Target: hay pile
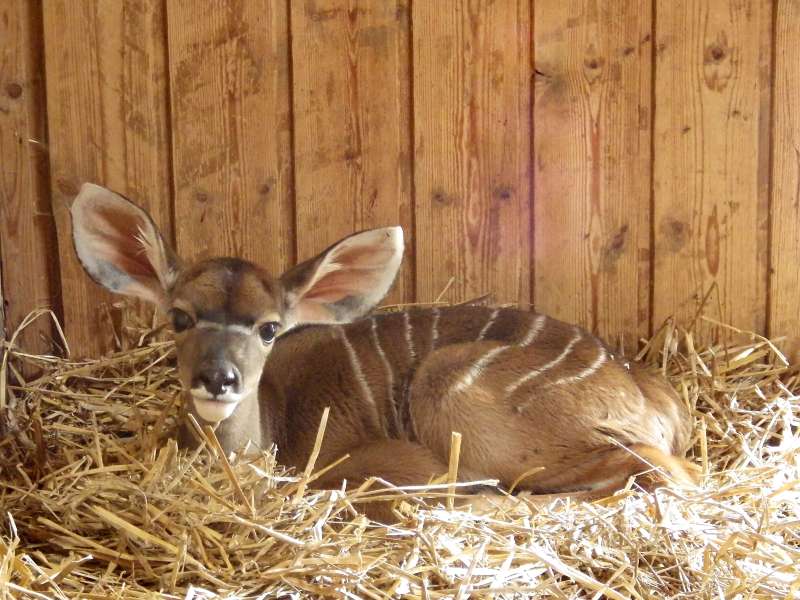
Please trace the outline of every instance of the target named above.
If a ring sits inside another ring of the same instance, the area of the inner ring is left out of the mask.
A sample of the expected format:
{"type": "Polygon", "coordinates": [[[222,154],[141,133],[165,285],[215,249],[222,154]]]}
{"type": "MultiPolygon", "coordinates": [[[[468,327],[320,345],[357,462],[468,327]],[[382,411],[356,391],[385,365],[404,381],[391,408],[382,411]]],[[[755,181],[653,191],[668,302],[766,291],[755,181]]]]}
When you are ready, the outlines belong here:
{"type": "MultiPolygon", "coordinates": [[[[0,516],[0,596],[40,598],[201,598],[262,596],[380,598],[390,597],[465,598],[472,596],[514,597],[705,598],[800,598],[800,439],[797,377],[773,344],[754,335],[746,345],[697,348],[691,334],[667,323],[641,352],[646,361],[662,363],[697,418],[695,457],[707,475],[700,491],[681,493],[664,489],[651,496],[632,489],[593,504],[558,499],[540,510],[519,502],[480,515],[441,508],[446,486],[422,490],[397,489],[375,482],[351,493],[308,491],[307,476],[284,472],[268,453],[255,460],[228,460],[214,449],[214,440],[194,453],[179,452],[170,438],[176,412],[177,392],[171,343],[156,340],[100,360],[83,362],[27,355],[5,344],[0,385],[0,516]],[[355,512],[353,502],[390,496],[397,499],[398,525],[384,528],[355,512]],[[25,382],[22,373],[36,366],[42,374],[25,382]]],[[[727,331],[717,325],[719,340],[727,331]]]]}

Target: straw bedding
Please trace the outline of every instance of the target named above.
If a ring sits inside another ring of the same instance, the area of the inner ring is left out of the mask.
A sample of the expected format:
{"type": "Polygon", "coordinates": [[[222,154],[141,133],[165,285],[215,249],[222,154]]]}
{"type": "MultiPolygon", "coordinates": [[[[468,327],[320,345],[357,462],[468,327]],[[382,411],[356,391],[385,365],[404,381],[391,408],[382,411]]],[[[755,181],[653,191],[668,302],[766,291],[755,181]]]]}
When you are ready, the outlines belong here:
{"type": "Polygon", "coordinates": [[[737,346],[728,341],[730,330],[717,324],[710,328],[719,342],[701,347],[692,334],[668,322],[642,350],[641,359],[662,366],[693,411],[697,422],[693,458],[706,473],[700,490],[641,492],[634,487],[592,504],[558,498],[540,508],[523,500],[502,502],[480,513],[446,509],[447,483],[420,490],[395,488],[378,480],[353,491],[313,491],[308,480],[326,466],[311,464],[304,474],[285,472],[268,452],[256,460],[228,459],[216,450],[213,434],[205,432],[208,443],[193,453],[179,452],[171,438],[178,402],[171,343],[146,337],[132,349],[99,360],[81,361],[26,354],[6,343],[0,382],[0,596],[35,598],[398,597],[800,598],[800,441],[797,376],[773,343],[753,335],[737,346]],[[355,502],[395,497],[398,524],[386,527],[369,521],[352,507],[355,502]]]}

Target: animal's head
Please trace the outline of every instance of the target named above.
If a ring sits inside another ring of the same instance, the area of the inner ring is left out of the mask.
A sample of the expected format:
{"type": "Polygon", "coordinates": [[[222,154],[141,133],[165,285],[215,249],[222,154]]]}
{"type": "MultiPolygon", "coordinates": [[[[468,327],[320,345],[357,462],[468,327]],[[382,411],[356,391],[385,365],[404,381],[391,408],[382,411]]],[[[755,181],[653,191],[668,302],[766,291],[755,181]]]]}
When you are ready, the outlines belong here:
{"type": "Polygon", "coordinates": [[[189,391],[197,415],[210,422],[228,418],[242,399],[256,397],[263,366],[279,337],[298,325],[309,323],[347,323],[369,312],[388,292],[400,267],[403,251],[403,237],[401,227],[377,229],[353,234],[276,278],[250,262],[235,258],[215,258],[184,264],[170,248],[147,213],[123,197],[97,185],[84,184],[71,207],[74,246],[82,266],[94,280],[114,293],[137,297],[153,303],[166,313],[175,333],[179,374],[184,389],[189,391]]]}

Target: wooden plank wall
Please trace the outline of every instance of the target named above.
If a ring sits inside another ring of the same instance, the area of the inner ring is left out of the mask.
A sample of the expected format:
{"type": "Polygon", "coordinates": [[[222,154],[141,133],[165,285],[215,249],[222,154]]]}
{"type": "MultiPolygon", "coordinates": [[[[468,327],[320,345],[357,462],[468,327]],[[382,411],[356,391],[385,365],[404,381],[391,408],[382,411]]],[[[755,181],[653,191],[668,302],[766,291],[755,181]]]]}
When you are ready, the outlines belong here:
{"type": "MultiPolygon", "coordinates": [[[[47,156],[47,135],[43,70],[42,6],[39,1],[21,2],[2,0],[0,4],[0,74],[0,302],[0,328],[5,317],[5,330],[10,337],[28,313],[38,307],[54,307],[60,312],[57,242],[49,195],[49,174],[47,156]]],[[[40,318],[30,327],[25,329],[19,341],[20,345],[35,352],[49,351],[51,332],[48,319],[40,318]]]]}
{"type": "Polygon", "coordinates": [[[765,331],[767,322],[768,220],[768,194],[770,103],[770,45],[773,9],[771,0],[695,0],[684,2],[659,1],[656,27],[654,198],[655,252],[653,317],[657,322],[672,314],[689,314],[697,303],[694,296],[716,283],[716,296],[723,301],[722,320],[749,330],[765,331]]]}
{"type": "Polygon", "coordinates": [[[504,2],[467,2],[448,0],[444,2],[414,2],[412,13],[414,113],[414,168],[418,300],[435,301],[452,277],[456,278],[444,298],[448,300],[463,300],[491,291],[498,302],[530,302],[530,95],[531,55],[529,3],[525,0],[508,0],[504,2]]]}
{"type": "Polygon", "coordinates": [[[535,184],[534,188],[535,260],[534,304],[539,309],[585,325],[608,336],[624,335],[629,341],[648,331],[650,314],[651,256],[650,251],[651,195],[652,41],[653,7],[638,0],[600,3],[571,0],[557,3],[536,3],[534,44],[536,57],[534,119],[535,184]]]}
{"type": "Polygon", "coordinates": [[[773,83],[771,125],[771,141],[772,170],[770,174],[770,222],[771,230],[768,315],[771,331],[800,335],[800,234],[797,227],[800,222],[800,112],[798,105],[800,98],[800,59],[798,55],[798,41],[800,37],[800,2],[777,0],[774,35],[773,83]]]}
{"type": "Polygon", "coordinates": [[[58,252],[50,248],[50,258],[59,260],[61,280],[61,305],[68,341],[79,354],[97,354],[115,348],[114,332],[120,323],[119,302],[87,278],[73,251],[68,206],[84,181],[100,182],[135,200],[148,210],[171,238],[171,174],[166,46],[164,6],[157,0],[142,0],[134,2],[76,2],[72,0],[46,0],[43,4],[45,62],[52,208],[58,233],[58,252]]]}
{"type": "MultiPolygon", "coordinates": [[[[146,207],[181,255],[191,258],[221,253],[245,256],[277,272],[358,229],[397,223],[405,228],[408,251],[401,276],[387,302],[461,301],[490,292],[496,301],[522,303],[585,326],[615,342],[646,336],[669,315],[688,323],[709,290],[711,316],[752,331],[800,337],[800,102],[800,0],[214,0],[208,3],[191,0],[0,0],[0,297],[9,334],[31,309],[47,305],[63,320],[74,353],[93,356],[117,348],[122,306],[83,275],[70,245],[68,205],[82,182],[90,180],[113,187],[146,207]]],[[[49,327],[43,320],[20,341],[31,350],[47,350],[49,327]]]]}
{"type": "MultiPolygon", "coordinates": [[[[407,234],[407,244],[412,248],[415,232],[412,223],[411,173],[410,22],[408,0],[376,2],[331,0],[312,2],[292,2],[290,15],[292,27],[293,119],[295,158],[295,206],[298,260],[308,259],[325,247],[356,230],[400,224],[407,234]]],[[[414,260],[407,261],[387,302],[401,302],[414,297],[414,260]]]]}

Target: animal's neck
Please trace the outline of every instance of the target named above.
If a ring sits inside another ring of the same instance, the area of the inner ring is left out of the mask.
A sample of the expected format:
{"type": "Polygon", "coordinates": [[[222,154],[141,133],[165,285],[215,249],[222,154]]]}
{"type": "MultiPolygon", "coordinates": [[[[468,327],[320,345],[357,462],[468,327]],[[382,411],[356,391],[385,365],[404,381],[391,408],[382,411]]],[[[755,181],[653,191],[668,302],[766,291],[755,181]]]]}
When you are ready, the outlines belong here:
{"type": "MultiPolygon", "coordinates": [[[[265,365],[264,379],[275,381],[281,391],[274,396],[287,399],[291,407],[288,424],[285,418],[275,420],[290,432],[288,453],[297,452],[296,460],[306,460],[302,450],[312,443],[322,411],[328,405],[332,410],[330,427],[340,426],[349,430],[352,437],[378,438],[386,437],[403,439],[413,437],[404,400],[406,386],[416,366],[444,340],[439,340],[437,331],[438,311],[418,311],[374,315],[350,324],[306,327],[280,338],[265,365]],[[352,410],[353,399],[364,402],[357,410],[352,410]]],[[[268,394],[259,401],[263,411],[272,396],[268,394]]],[[[279,449],[283,450],[280,440],[276,439],[279,449]]],[[[269,414],[276,414],[270,405],[269,414]]]]}
{"type": "Polygon", "coordinates": [[[240,449],[249,441],[262,448],[265,441],[260,423],[260,409],[258,399],[258,393],[254,392],[251,396],[243,398],[231,417],[221,422],[215,430],[217,437],[223,448],[228,452],[234,449],[240,449]]]}
{"type": "MultiPolygon", "coordinates": [[[[219,423],[215,428],[215,434],[225,452],[242,449],[249,442],[251,451],[256,452],[261,449],[268,449],[272,443],[270,428],[262,425],[262,412],[259,402],[259,396],[258,391],[254,391],[251,395],[242,399],[233,414],[228,418],[219,423]]],[[[191,399],[186,397],[187,406],[191,406],[191,399]]],[[[196,416],[195,416],[201,424],[207,424],[196,416]]]]}

